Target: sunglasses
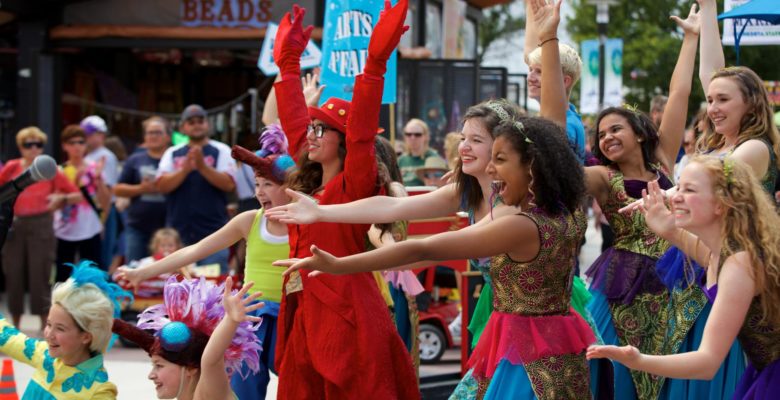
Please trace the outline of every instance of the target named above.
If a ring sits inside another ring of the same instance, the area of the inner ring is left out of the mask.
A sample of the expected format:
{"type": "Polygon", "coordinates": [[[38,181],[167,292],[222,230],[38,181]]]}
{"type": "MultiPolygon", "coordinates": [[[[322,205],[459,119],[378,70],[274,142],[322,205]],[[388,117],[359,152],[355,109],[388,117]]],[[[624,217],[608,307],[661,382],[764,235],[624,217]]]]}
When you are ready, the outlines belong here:
{"type": "Polygon", "coordinates": [[[44,147],[44,143],[42,142],[26,142],[22,144],[22,147],[26,149],[31,149],[35,147],[39,149],[45,148],[44,147]]]}
{"type": "Polygon", "coordinates": [[[307,128],[307,134],[313,134],[317,138],[321,138],[323,137],[325,132],[329,130],[333,130],[335,131],[336,129],[325,125],[319,124],[315,125],[313,124],[309,124],[307,128]]]}
{"type": "Polygon", "coordinates": [[[66,142],[66,144],[71,145],[85,145],[86,143],[86,141],[82,139],[83,140],[71,140],[66,142]]]}
{"type": "Polygon", "coordinates": [[[445,172],[441,171],[429,171],[431,172],[426,172],[423,174],[425,179],[440,179],[444,176],[445,172]]]}
{"type": "Polygon", "coordinates": [[[425,134],[418,132],[404,132],[404,135],[407,137],[416,137],[418,138],[423,136],[425,134]]]}

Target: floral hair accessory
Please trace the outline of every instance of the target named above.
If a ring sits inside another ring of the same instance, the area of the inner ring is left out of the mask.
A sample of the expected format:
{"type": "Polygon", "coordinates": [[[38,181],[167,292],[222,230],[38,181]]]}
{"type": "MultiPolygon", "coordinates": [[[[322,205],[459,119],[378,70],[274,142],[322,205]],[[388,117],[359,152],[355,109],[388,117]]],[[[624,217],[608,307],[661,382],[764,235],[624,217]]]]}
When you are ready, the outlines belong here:
{"type": "Polygon", "coordinates": [[[734,161],[728,158],[721,159],[722,166],[727,185],[730,185],[734,183],[733,176],[734,161]]]}
{"type": "Polygon", "coordinates": [[[257,157],[266,157],[273,154],[278,154],[280,155],[288,153],[288,141],[284,132],[282,129],[280,124],[271,124],[265,127],[258,140],[261,149],[256,152],[257,157]]]}
{"type": "Polygon", "coordinates": [[[510,116],[508,112],[502,106],[509,103],[504,100],[493,100],[489,101],[485,104],[489,109],[497,114],[501,123],[511,121],[520,134],[524,136],[525,142],[530,144],[535,143],[526,135],[524,126],[522,122],[513,120],[510,116]]]}
{"type": "MultiPolygon", "coordinates": [[[[206,343],[216,327],[225,315],[222,303],[222,296],[224,292],[224,283],[217,286],[203,279],[178,281],[175,275],[167,280],[164,290],[164,303],[147,308],[139,317],[137,330],[146,329],[155,331],[153,341],[143,335],[152,336],[142,330],[140,334],[124,324],[115,322],[115,331],[122,330],[130,334],[122,333],[123,336],[141,345],[151,354],[156,353],[176,364],[194,367],[200,367],[200,358],[206,343]]],[[[225,365],[229,375],[236,371],[244,377],[241,365],[245,362],[252,373],[259,371],[259,353],[263,348],[255,333],[259,326],[246,321],[239,324],[230,346],[225,354],[225,365]]]]}
{"type": "Polygon", "coordinates": [[[623,103],[622,107],[627,110],[630,111],[635,114],[639,114],[640,112],[636,103],[632,105],[627,103],[623,103]]]}

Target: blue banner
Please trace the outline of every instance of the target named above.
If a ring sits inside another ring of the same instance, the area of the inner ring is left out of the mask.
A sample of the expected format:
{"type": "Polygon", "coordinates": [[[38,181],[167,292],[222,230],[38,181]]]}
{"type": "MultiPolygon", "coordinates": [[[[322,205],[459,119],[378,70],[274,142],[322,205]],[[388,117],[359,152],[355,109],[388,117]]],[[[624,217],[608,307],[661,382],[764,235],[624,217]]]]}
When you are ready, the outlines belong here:
{"type": "MultiPolygon", "coordinates": [[[[384,0],[327,0],[322,43],[321,83],[326,85],[320,101],[323,102],[331,97],[336,97],[351,101],[355,77],[363,72],[368,53],[368,46],[371,34],[379,18],[380,13],[384,6],[384,0]]],[[[388,61],[382,103],[387,104],[396,102],[396,83],[397,51],[394,51],[388,61]]]]}

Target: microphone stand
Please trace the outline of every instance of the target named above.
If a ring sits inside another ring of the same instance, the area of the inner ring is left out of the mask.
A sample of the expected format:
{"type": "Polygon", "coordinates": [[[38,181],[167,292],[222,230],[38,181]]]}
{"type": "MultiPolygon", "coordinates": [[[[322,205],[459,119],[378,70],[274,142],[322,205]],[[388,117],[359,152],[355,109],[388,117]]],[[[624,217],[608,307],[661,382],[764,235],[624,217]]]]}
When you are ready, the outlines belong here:
{"type": "Polygon", "coordinates": [[[14,205],[17,197],[16,195],[8,200],[0,203],[0,250],[4,246],[8,233],[12,225],[14,217],[14,205]]]}

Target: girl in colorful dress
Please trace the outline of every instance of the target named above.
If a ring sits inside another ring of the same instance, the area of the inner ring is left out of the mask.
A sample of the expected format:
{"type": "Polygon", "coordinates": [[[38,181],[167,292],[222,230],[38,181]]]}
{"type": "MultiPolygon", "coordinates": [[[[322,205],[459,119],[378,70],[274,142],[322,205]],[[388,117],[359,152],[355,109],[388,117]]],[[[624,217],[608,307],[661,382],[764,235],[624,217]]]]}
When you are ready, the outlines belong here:
{"type": "Polygon", "coordinates": [[[255,154],[239,146],[233,146],[233,158],[254,168],[255,175],[255,195],[263,208],[244,212],[232,219],[221,229],[199,242],[178,251],[150,265],[136,269],[121,267],[117,278],[126,280],[137,289],[141,282],[164,273],[171,273],[220,250],[227,248],[243,238],[247,241],[245,280],[257,283],[249,291],[250,295],[262,291],[261,299],[266,305],[251,315],[263,318],[263,323],[256,332],[263,346],[259,372],[251,374],[243,370],[244,379],[237,375],[232,379],[233,390],[242,399],[264,399],[270,378],[269,371],[276,373],[274,366],[274,357],[276,338],[276,324],[282,293],[281,269],[271,265],[273,261],[289,256],[287,228],[284,224],[267,219],[263,210],[288,203],[289,199],[283,192],[283,183],[287,176],[294,168],[294,162],[287,152],[287,144],[285,136],[278,125],[271,125],[260,136],[261,149],[255,154]]]}
{"type": "MultiPolygon", "coordinates": [[[[420,396],[411,360],[398,335],[372,275],[365,273],[341,278],[326,274],[310,277],[306,274],[295,274],[286,278],[279,317],[276,363],[280,378],[278,392],[281,398],[299,399],[306,398],[331,399],[339,398],[414,399],[420,396]]],[[[274,46],[274,59],[283,78],[275,85],[280,121],[290,143],[291,153],[296,155],[299,168],[288,180],[291,187],[313,197],[322,204],[340,204],[371,196],[377,193],[377,173],[373,142],[377,132],[386,63],[406,28],[403,24],[408,8],[408,0],[401,0],[392,8],[389,2],[371,34],[364,71],[355,78],[352,103],[336,98],[327,99],[319,108],[306,106],[300,83],[300,59],[314,27],[302,28],[304,10],[295,5],[292,18],[287,13],[280,23],[274,46]]],[[[315,240],[325,249],[341,256],[364,252],[368,226],[318,223],[306,226],[289,225],[290,257],[310,256],[309,247],[315,240]]]]}
{"type": "Polygon", "coordinates": [[[682,172],[678,191],[671,198],[672,211],[667,210],[658,184],[651,184],[644,199],[643,212],[653,230],[707,268],[703,290],[712,305],[700,346],[696,351],[664,356],[646,355],[633,346],[593,346],[588,351],[588,358],[609,357],[628,367],[657,375],[686,379],[711,379],[717,372],[736,338],[741,342],[750,364],[741,379],[734,394],[734,399],[774,399],[780,391],[780,259],[780,221],[773,203],[762,188],[748,165],[732,158],[721,159],[696,155],[682,172]]]}
{"type": "Polygon", "coordinates": [[[579,206],[584,194],[582,169],[561,128],[543,119],[529,118],[518,121],[507,119],[496,128],[489,172],[499,184],[499,194],[506,203],[526,211],[501,217],[487,224],[477,224],[458,231],[443,233],[419,240],[404,241],[365,253],[338,258],[312,245],[313,256],[303,260],[280,261],[277,265],[292,265],[287,274],[311,268],[331,273],[351,273],[404,266],[417,261],[491,257],[489,271],[493,284],[494,310],[469,363],[478,384],[477,397],[494,399],[523,398],[555,399],[560,398],[590,398],[588,366],[583,351],[595,338],[589,326],[570,306],[574,267],[578,247],[586,229],[587,221],[579,206]],[[568,174],[556,173],[563,168],[568,174]]]}
{"type": "Polygon", "coordinates": [[[98,269],[90,261],[85,261],[74,267],[69,279],[55,286],[51,294],[51,305],[45,327],[43,340],[29,338],[7,322],[0,313],[0,352],[35,369],[31,379],[22,398],[34,400],[75,399],[115,399],[117,395],[116,386],[108,380],[108,375],[103,365],[103,355],[108,349],[112,340],[111,326],[113,319],[120,314],[120,302],[124,300],[132,301],[132,296],[114,284],[108,283],[106,273],[98,269]]]}
{"type": "Polygon", "coordinates": [[[154,382],[157,395],[159,399],[200,400],[238,400],[230,385],[231,374],[245,377],[247,373],[255,372],[260,368],[259,353],[262,347],[252,322],[258,322],[262,319],[250,314],[263,306],[263,302],[255,302],[263,293],[246,294],[254,283],[249,281],[237,293],[232,293],[232,278],[228,277],[223,285],[217,286],[203,279],[177,281],[177,276],[171,276],[166,283],[163,303],[148,308],[140,315],[137,327],[119,319],[114,320],[113,328],[114,332],[142,347],[152,358],[152,370],[147,378],[154,382]],[[144,330],[154,330],[154,335],[144,330]]]}

